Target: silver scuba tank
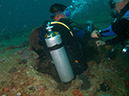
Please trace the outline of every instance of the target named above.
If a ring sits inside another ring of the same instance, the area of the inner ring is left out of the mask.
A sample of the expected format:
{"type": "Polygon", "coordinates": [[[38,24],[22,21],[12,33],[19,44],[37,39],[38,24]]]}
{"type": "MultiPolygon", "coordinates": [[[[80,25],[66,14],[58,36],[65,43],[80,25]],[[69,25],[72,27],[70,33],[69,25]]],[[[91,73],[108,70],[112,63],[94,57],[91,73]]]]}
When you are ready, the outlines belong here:
{"type": "Polygon", "coordinates": [[[62,42],[61,35],[60,36],[59,32],[52,31],[50,25],[48,28],[48,33],[46,33],[45,37],[45,41],[51,56],[54,62],[54,64],[58,73],[59,76],[62,82],[66,82],[64,83],[71,81],[74,77],[73,71],[68,57],[65,49],[62,42]]]}

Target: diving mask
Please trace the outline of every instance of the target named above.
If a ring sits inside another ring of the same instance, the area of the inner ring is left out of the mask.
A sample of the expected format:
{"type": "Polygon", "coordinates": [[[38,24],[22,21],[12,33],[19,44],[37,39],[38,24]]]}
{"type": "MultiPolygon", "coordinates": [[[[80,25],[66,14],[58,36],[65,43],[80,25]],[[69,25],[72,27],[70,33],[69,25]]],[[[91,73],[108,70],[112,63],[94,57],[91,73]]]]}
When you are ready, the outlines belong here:
{"type": "Polygon", "coordinates": [[[64,11],[60,13],[53,13],[52,16],[54,16],[62,14],[66,16],[67,17],[69,17],[69,11],[64,11]]]}
{"type": "Polygon", "coordinates": [[[66,16],[67,17],[69,17],[70,13],[69,15],[69,11],[65,11],[60,14],[62,14],[66,16]]]}

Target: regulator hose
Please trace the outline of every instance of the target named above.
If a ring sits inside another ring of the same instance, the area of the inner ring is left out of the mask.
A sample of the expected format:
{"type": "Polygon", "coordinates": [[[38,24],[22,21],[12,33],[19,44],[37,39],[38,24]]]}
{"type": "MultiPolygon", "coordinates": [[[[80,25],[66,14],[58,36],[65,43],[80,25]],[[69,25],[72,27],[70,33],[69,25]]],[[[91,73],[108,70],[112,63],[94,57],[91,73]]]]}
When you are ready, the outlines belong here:
{"type": "Polygon", "coordinates": [[[57,21],[52,21],[54,22],[50,22],[50,24],[58,24],[62,25],[68,29],[72,37],[74,37],[74,36],[70,28],[65,24],[61,22],[57,21]]]}

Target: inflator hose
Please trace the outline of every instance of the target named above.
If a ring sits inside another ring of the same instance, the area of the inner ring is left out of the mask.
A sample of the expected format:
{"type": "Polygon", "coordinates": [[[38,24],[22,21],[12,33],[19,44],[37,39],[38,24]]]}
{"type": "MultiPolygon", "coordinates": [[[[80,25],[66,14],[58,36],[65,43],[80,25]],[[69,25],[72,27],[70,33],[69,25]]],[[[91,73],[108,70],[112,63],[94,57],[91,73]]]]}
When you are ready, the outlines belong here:
{"type": "Polygon", "coordinates": [[[49,24],[58,24],[62,25],[67,28],[70,32],[71,36],[74,37],[74,36],[72,32],[69,27],[65,24],[61,22],[55,21],[54,21],[49,24]]]}

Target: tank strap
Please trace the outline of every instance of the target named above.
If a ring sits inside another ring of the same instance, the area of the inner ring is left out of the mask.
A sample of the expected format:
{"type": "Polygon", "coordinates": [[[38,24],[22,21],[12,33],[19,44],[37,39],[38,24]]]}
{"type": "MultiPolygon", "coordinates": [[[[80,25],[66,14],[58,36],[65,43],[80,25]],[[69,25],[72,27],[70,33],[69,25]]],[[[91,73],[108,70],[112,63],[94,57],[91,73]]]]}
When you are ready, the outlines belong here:
{"type": "Polygon", "coordinates": [[[63,43],[59,44],[56,44],[56,45],[52,47],[48,47],[48,50],[51,51],[61,48],[63,45],[63,43]]]}

